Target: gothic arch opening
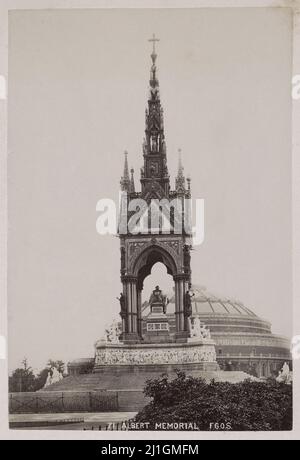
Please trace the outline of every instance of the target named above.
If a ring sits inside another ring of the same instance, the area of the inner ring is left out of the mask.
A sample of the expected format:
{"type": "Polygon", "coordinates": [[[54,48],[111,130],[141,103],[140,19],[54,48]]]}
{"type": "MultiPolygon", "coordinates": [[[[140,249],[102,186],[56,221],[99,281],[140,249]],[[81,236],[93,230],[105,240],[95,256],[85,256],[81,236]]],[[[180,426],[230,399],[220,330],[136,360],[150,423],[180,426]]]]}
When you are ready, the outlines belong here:
{"type": "Polygon", "coordinates": [[[167,295],[172,294],[174,287],[174,281],[172,277],[167,272],[165,265],[161,262],[156,262],[152,267],[150,274],[144,279],[144,283],[142,295],[142,305],[146,301],[148,301],[152,292],[156,285],[159,285],[160,289],[167,295]]]}
{"type": "Polygon", "coordinates": [[[151,272],[152,268],[157,262],[161,262],[166,268],[168,274],[174,276],[175,276],[177,272],[177,268],[175,260],[169,252],[159,246],[152,246],[145,250],[139,255],[134,264],[133,269],[134,276],[136,276],[138,280],[139,289],[142,289],[144,280],[151,272]]]}

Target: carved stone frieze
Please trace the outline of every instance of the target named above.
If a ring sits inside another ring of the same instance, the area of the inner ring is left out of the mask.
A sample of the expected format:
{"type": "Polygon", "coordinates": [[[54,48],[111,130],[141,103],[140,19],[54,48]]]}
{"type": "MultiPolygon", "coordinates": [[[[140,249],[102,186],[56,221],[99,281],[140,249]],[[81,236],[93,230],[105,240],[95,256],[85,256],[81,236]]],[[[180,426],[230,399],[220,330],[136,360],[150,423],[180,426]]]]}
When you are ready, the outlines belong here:
{"type": "Polygon", "coordinates": [[[214,344],[199,344],[191,346],[172,347],[172,346],[161,348],[145,348],[129,349],[123,346],[111,348],[107,346],[100,346],[96,348],[95,365],[112,365],[165,364],[173,364],[196,363],[208,362],[211,363],[216,361],[216,356],[214,344]]]}

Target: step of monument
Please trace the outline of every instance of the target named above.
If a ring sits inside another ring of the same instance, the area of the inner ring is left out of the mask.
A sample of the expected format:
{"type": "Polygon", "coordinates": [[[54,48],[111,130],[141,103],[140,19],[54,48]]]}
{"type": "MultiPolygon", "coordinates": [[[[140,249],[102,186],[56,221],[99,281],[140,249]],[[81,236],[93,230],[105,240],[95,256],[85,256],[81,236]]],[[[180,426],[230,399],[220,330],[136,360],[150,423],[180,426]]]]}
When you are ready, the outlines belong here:
{"type": "Polygon", "coordinates": [[[216,372],[214,377],[215,381],[220,382],[238,383],[243,381],[247,379],[256,380],[260,380],[248,374],[243,371],[219,371],[217,372],[216,372]]]}
{"type": "MultiPolygon", "coordinates": [[[[44,391],[88,391],[104,389],[119,390],[131,389],[132,390],[142,390],[145,386],[146,380],[158,378],[161,376],[161,372],[142,372],[135,374],[128,374],[98,373],[84,374],[76,376],[69,376],[58,382],[51,385],[44,389],[44,391]]],[[[243,371],[203,371],[191,372],[188,374],[197,377],[203,377],[208,383],[213,379],[217,381],[226,381],[232,383],[237,383],[251,377],[243,371]]],[[[170,377],[173,378],[177,375],[171,374],[170,377]]]]}
{"type": "MultiPolygon", "coordinates": [[[[138,412],[151,400],[143,395],[143,391],[147,379],[159,378],[162,374],[158,372],[142,372],[135,374],[116,374],[112,373],[98,373],[86,374],[75,376],[68,376],[59,382],[55,383],[40,391],[51,392],[91,392],[101,390],[111,391],[117,393],[119,411],[131,411],[138,412]]],[[[187,374],[204,378],[208,383],[213,379],[218,382],[228,382],[233,384],[238,383],[252,377],[244,372],[240,371],[194,371],[187,374]]],[[[176,374],[170,374],[170,378],[176,377],[176,374]]]]}

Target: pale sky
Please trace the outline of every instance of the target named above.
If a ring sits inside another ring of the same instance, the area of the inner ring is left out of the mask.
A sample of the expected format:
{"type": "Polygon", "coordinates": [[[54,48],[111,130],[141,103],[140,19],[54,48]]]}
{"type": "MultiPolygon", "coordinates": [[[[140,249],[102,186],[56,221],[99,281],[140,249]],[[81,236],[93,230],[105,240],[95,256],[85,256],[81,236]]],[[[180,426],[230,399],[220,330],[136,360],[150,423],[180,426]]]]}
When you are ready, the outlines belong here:
{"type": "MultiPolygon", "coordinates": [[[[117,198],[125,148],[129,153],[129,162],[134,168],[138,188],[139,170],[143,163],[141,147],[144,133],[144,113],[147,99],[151,48],[147,40],[154,32],[160,38],[157,63],[161,98],[164,109],[168,164],[173,186],[177,163],[177,148],[181,148],[185,172],[191,175],[193,197],[205,199],[205,241],[192,252],[193,283],[205,286],[213,293],[239,299],[256,313],[272,322],[273,332],[290,336],[292,332],[291,201],[291,18],[288,8],[215,9],[192,10],[113,10],[15,11],[10,13],[9,48],[9,157],[8,161],[9,251],[8,267],[9,369],[17,368],[25,355],[34,370],[43,367],[49,358],[67,360],[93,356],[93,344],[102,334],[105,325],[118,316],[119,306],[116,298],[121,288],[119,277],[119,240],[112,236],[101,236],[96,233],[96,203],[101,198],[117,198]]],[[[146,280],[145,299],[157,283],[169,291],[173,281],[155,266],[153,275],[146,280]]]]}

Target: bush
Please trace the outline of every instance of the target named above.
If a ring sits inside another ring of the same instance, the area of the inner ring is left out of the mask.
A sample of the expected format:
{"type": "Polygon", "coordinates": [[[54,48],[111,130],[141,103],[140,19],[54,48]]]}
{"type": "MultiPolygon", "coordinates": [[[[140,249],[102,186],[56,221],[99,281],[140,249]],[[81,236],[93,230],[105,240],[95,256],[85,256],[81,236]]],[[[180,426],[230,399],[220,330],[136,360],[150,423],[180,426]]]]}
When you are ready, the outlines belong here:
{"type": "Polygon", "coordinates": [[[239,431],[248,430],[292,430],[292,385],[281,384],[273,380],[269,380],[265,382],[255,382],[248,380],[235,384],[224,382],[217,382],[213,380],[208,384],[202,378],[187,377],[183,372],[177,371],[177,378],[171,380],[166,376],[153,380],[147,380],[144,394],[153,400],[135,417],[134,422],[150,422],[149,430],[155,429],[155,423],[195,423],[198,429],[204,431],[218,429],[221,423],[228,426],[233,430],[239,431]]]}

